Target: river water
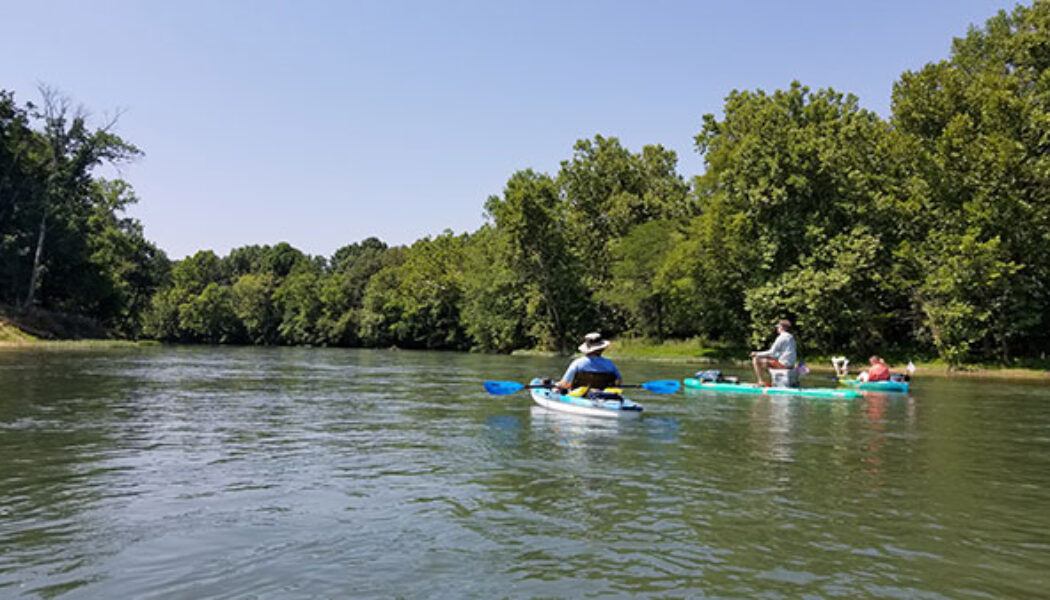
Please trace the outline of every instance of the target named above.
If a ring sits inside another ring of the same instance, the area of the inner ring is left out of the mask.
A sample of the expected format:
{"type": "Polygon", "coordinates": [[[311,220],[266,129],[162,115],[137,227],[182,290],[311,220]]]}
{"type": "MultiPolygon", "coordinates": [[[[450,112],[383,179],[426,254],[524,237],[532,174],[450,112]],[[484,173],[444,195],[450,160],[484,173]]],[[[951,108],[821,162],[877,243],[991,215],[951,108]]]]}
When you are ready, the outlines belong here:
{"type": "MultiPolygon", "coordinates": [[[[269,348],[158,347],[127,350],[0,352],[0,597],[7,598],[929,598],[1050,597],[1050,386],[926,377],[919,373],[910,396],[869,394],[862,400],[779,399],[698,393],[632,395],[647,406],[643,420],[626,424],[557,414],[531,407],[527,393],[490,397],[480,387],[484,379],[521,381],[560,373],[564,360],[428,352],[269,348]]],[[[618,361],[628,381],[683,378],[690,366],[618,361]]],[[[810,385],[830,384],[811,374],[810,385]]]]}

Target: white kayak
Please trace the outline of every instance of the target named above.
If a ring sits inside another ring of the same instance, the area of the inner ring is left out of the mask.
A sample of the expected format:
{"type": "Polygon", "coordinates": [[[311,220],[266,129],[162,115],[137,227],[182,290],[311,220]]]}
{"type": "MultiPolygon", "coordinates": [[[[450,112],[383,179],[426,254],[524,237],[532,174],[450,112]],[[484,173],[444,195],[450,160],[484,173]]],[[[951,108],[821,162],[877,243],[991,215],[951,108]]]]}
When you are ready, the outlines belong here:
{"type": "Polygon", "coordinates": [[[556,389],[531,386],[541,386],[544,381],[540,378],[535,378],[530,383],[530,391],[534,403],[546,409],[572,414],[608,418],[634,419],[640,417],[643,411],[643,406],[625,398],[621,400],[603,400],[563,395],[556,389]]]}

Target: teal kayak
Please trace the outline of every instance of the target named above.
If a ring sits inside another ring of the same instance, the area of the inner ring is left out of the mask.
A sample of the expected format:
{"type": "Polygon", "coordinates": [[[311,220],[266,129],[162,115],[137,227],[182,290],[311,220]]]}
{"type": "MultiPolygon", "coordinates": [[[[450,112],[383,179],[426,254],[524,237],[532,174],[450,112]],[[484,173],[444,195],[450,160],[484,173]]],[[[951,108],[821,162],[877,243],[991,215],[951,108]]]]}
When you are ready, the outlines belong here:
{"type": "Polygon", "coordinates": [[[844,399],[856,399],[862,396],[861,392],[851,389],[829,388],[804,388],[782,387],[769,387],[746,383],[712,382],[704,382],[694,378],[684,379],[685,388],[707,391],[746,394],[778,395],[789,396],[814,397],[844,399]]]}
{"type": "Polygon", "coordinates": [[[529,386],[534,403],[548,409],[572,414],[596,417],[630,419],[641,417],[643,406],[625,398],[621,400],[603,400],[572,396],[561,394],[558,390],[542,386],[543,382],[542,378],[536,378],[531,381],[529,386]]]}
{"type": "Polygon", "coordinates": [[[854,379],[839,378],[839,383],[853,388],[868,391],[878,391],[885,392],[906,393],[909,391],[909,382],[887,381],[865,382],[854,379]]]}

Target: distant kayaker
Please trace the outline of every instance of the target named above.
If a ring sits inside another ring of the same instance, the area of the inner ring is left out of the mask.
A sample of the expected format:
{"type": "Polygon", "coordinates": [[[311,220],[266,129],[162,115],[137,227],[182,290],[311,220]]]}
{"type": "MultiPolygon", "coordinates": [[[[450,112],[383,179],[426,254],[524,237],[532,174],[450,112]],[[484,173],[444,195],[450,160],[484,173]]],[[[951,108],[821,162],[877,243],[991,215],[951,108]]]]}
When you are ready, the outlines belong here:
{"type": "Polygon", "coordinates": [[[791,369],[795,367],[797,354],[795,339],[791,333],[791,321],[782,318],[778,323],[776,328],[778,335],[771,348],[765,351],[754,351],[750,353],[758,384],[763,386],[762,370],[767,369],[791,369]]]}
{"type": "Polygon", "coordinates": [[[556,384],[559,389],[566,390],[583,386],[595,389],[604,389],[609,387],[618,386],[622,383],[622,376],[612,361],[601,356],[602,352],[610,346],[611,342],[603,338],[600,333],[588,333],[578,350],[585,355],[576,359],[571,363],[562,378],[556,384]]]}
{"type": "Polygon", "coordinates": [[[866,372],[862,372],[858,377],[858,380],[867,382],[886,381],[891,380],[891,373],[888,366],[881,357],[874,355],[869,358],[870,367],[866,372]]]}

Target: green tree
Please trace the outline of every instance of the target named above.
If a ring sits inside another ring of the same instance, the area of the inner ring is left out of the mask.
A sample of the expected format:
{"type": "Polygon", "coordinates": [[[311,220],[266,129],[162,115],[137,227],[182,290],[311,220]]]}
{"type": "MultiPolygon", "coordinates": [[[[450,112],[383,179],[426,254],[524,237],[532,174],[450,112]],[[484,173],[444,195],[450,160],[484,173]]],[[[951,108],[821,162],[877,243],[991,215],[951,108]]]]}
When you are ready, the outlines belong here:
{"type": "Polygon", "coordinates": [[[609,286],[600,293],[600,299],[612,306],[620,308],[628,317],[631,330],[654,339],[662,339],[669,331],[669,291],[659,276],[670,252],[681,240],[678,223],[669,221],[651,221],[633,228],[628,235],[614,240],[611,246],[612,267],[611,272],[612,277],[609,286]]]}
{"type": "Polygon", "coordinates": [[[186,340],[216,344],[221,343],[237,343],[243,339],[243,331],[241,324],[234,311],[232,293],[230,287],[212,282],[208,284],[200,293],[190,297],[178,307],[179,329],[186,340]]]}
{"type": "Polygon", "coordinates": [[[584,271],[570,250],[566,224],[565,205],[561,200],[556,182],[549,176],[527,170],[517,172],[509,179],[501,197],[491,195],[485,206],[487,214],[506,241],[506,265],[519,278],[521,293],[526,297],[526,319],[530,326],[529,337],[542,346],[566,350],[570,342],[581,335],[581,329],[594,321],[590,307],[590,296],[584,281],[584,271]]]}
{"type": "Polygon", "coordinates": [[[773,317],[789,316],[814,329],[809,341],[817,350],[840,351],[853,340],[881,340],[891,316],[909,308],[907,292],[892,285],[877,272],[892,270],[887,260],[898,236],[894,210],[913,195],[894,144],[894,131],[873,113],[860,108],[855,97],[828,90],[813,92],[795,81],[789,89],[773,92],[733,92],[727,100],[723,121],[708,114],[696,142],[709,166],[697,183],[702,214],[697,225],[697,279],[715,278],[703,293],[722,287],[726,293],[716,292],[715,314],[732,312],[734,297],[742,299],[753,336],[766,336],[773,317]],[[734,238],[713,234],[720,226],[734,238]]]}
{"type": "Polygon", "coordinates": [[[314,345],[321,341],[317,328],[322,312],[322,306],[319,294],[319,284],[323,274],[310,263],[301,263],[304,265],[287,275],[278,286],[273,295],[275,306],[280,315],[279,334],[283,343],[293,345],[314,345]]]}
{"type": "Polygon", "coordinates": [[[255,273],[249,272],[239,276],[231,288],[231,301],[234,314],[240,322],[248,342],[258,345],[275,345],[280,339],[279,328],[281,320],[274,298],[277,283],[272,273],[255,273]]]}
{"type": "Polygon", "coordinates": [[[363,301],[362,336],[373,345],[395,344],[402,347],[436,349],[463,349],[469,346],[460,318],[460,308],[462,296],[463,254],[467,236],[457,236],[448,231],[434,238],[423,238],[404,251],[402,263],[382,268],[368,283],[363,301]]]}
{"type": "Polygon", "coordinates": [[[626,316],[613,309],[623,304],[612,305],[601,301],[612,297],[607,289],[612,277],[613,245],[638,225],[654,220],[681,218],[695,215],[695,206],[689,201],[688,186],[676,171],[677,153],[657,145],[646,145],[640,154],[632,153],[621,145],[617,138],[598,135],[593,140],[583,139],[576,141],[573,159],[563,161],[556,181],[565,200],[565,221],[570,248],[586,268],[577,275],[599,302],[588,311],[592,320],[587,329],[599,328],[611,332],[622,327],[626,316]]]}
{"type": "Polygon", "coordinates": [[[210,250],[198,252],[173,264],[170,273],[170,283],[161,289],[153,296],[148,313],[144,318],[144,334],[149,337],[165,341],[200,342],[233,342],[239,330],[230,323],[237,318],[233,308],[233,303],[222,260],[210,250]],[[210,310],[218,310],[222,313],[214,316],[205,313],[210,310]]]}
{"type": "Polygon", "coordinates": [[[42,179],[42,191],[36,198],[34,217],[38,221],[29,281],[23,307],[34,306],[38,289],[50,265],[58,264],[67,257],[58,254],[51,258],[46,251],[49,230],[60,229],[68,237],[73,237],[81,231],[81,223],[91,211],[92,189],[91,169],[105,162],[116,164],[141,156],[141,151],[112,132],[117,120],[112,120],[101,128],[93,131],[87,125],[85,113],[81,109],[73,110],[70,101],[52,89],[41,88],[43,106],[35,116],[43,121],[42,135],[45,143],[39,147],[40,152],[35,158],[39,175],[42,179]]]}
{"type": "Polygon", "coordinates": [[[506,233],[499,231],[491,224],[485,224],[469,240],[464,259],[463,298],[461,309],[461,319],[466,332],[476,349],[488,351],[509,352],[536,342],[528,337],[528,285],[511,267],[512,247],[506,233]]]}
{"type": "Polygon", "coordinates": [[[972,27],[965,37],[954,39],[951,58],[902,75],[893,90],[893,124],[918,141],[918,167],[929,191],[925,203],[914,212],[923,226],[900,250],[904,276],[913,282],[929,329],[942,354],[954,363],[981,355],[1006,360],[1013,354],[1040,352],[1050,340],[1050,295],[1044,283],[1050,279],[1050,256],[1043,250],[1050,240],[1050,156],[1047,152],[1050,113],[1050,2],[1035,2],[1030,6],[1018,6],[1011,12],[1001,11],[981,28],[972,27]],[[960,252],[964,247],[975,252],[972,256],[960,252]]]}
{"type": "Polygon", "coordinates": [[[333,255],[328,264],[328,272],[321,285],[320,298],[322,305],[322,315],[318,324],[319,333],[325,343],[336,345],[360,345],[361,312],[366,288],[369,281],[384,265],[384,259],[390,248],[378,238],[371,237],[360,242],[341,247],[333,255]]]}

